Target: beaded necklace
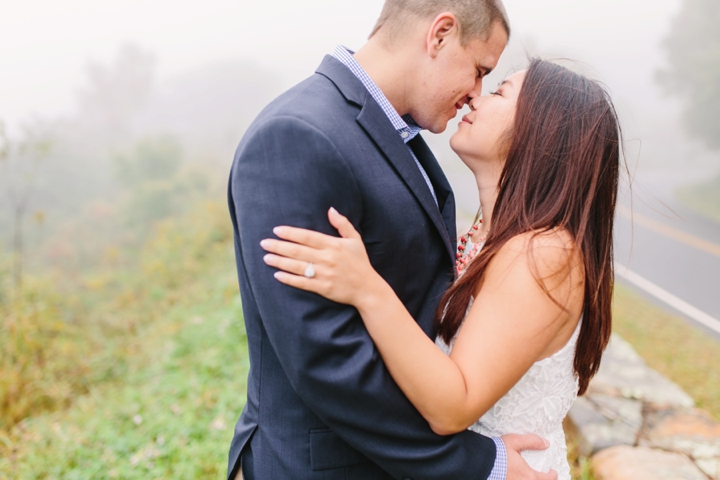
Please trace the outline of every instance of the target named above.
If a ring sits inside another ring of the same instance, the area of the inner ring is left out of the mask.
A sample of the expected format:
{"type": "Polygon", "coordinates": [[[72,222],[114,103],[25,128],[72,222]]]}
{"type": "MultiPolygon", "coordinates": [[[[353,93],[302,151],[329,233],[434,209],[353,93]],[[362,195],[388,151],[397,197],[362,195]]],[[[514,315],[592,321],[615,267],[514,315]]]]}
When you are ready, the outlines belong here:
{"type": "Polygon", "coordinates": [[[460,239],[456,255],[456,272],[458,277],[464,272],[470,262],[482,248],[487,238],[488,232],[476,243],[472,242],[471,238],[474,233],[478,231],[483,223],[482,212],[482,207],[480,207],[473,223],[468,232],[460,239]]]}

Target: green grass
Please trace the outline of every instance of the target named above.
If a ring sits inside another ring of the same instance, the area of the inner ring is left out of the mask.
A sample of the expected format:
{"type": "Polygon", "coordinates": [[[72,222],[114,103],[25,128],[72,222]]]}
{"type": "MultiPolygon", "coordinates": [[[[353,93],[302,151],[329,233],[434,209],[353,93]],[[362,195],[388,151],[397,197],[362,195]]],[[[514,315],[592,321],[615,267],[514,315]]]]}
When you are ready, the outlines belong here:
{"type": "Polygon", "coordinates": [[[676,196],[681,203],[700,214],[712,220],[720,222],[720,175],[718,177],[710,181],[684,187],[680,189],[676,192],[676,196]]]}
{"type": "Polygon", "coordinates": [[[614,331],[630,343],[643,358],[647,364],[679,385],[696,401],[698,407],[706,410],[720,421],[720,342],[704,333],[684,320],[665,311],[651,304],[638,295],[622,285],[617,285],[614,306],[614,331]]]}
{"type": "Polygon", "coordinates": [[[244,404],[248,361],[227,214],[223,202],[206,202],[181,217],[162,222],[140,250],[130,252],[122,265],[107,265],[71,281],[46,279],[30,284],[20,299],[4,306],[0,326],[0,479],[82,479],[223,478],[232,428],[244,404]]]}
{"type": "Polygon", "coordinates": [[[48,269],[40,275],[27,276],[22,290],[13,289],[0,304],[0,439],[7,438],[9,429],[28,416],[66,408],[96,385],[126,376],[133,364],[141,364],[146,335],[172,306],[182,301],[197,278],[202,278],[219,266],[232,272],[231,247],[232,234],[223,201],[199,202],[185,215],[158,223],[143,243],[118,249],[113,261],[101,262],[82,272],[48,269]]]}
{"type": "Polygon", "coordinates": [[[13,479],[38,479],[43,478],[88,479],[116,478],[129,479],[177,479],[223,478],[233,425],[243,406],[248,363],[239,302],[233,273],[224,269],[200,279],[184,292],[183,300],[165,313],[152,328],[144,332],[138,356],[142,361],[130,367],[128,373],[116,381],[95,387],[66,410],[26,419],[13,430],[7,456],[0,460],[0,474],[13,479]]]}
{"type": "Polygon", "coordinates": [[[571,476],[573,480],[594,480],[594,478],[589,459],[579,453],[579,444],[578,439],[567,433],[566,429],[566,439],[568,451],[568,459],[571,469],[571,476]]]}

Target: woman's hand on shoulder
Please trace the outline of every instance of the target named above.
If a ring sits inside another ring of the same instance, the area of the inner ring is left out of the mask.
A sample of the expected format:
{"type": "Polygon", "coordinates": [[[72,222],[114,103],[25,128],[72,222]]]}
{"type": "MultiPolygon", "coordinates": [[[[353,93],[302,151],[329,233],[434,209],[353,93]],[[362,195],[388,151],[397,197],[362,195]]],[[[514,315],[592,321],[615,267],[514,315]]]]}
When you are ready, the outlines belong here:
{"type": "Polygon", "coordinates": [[[373,295],[388,285],[371,265],[361,237],[348,219],[332,208],[328,212],[329,222],[339,231],[340,238],[301,228],[281,226],[275,228],[274,233],[280,240],[266,239],[261,242],[261,247],[269,253],[263,258],[266,264],[278,269],[275,276],[280,282],[293,287],[316,293],[335,302],[352,305],[359,309],[364,303],[373,301],[373,295]],[[307,278],[306,273],[311,263],[315,274],[307,278]]]}

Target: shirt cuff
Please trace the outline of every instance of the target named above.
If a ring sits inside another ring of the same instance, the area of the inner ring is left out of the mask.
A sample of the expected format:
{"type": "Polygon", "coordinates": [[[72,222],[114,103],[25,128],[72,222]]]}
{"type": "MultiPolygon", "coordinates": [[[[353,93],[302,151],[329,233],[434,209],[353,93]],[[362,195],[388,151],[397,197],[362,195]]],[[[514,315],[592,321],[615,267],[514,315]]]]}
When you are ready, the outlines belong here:
{"type": "Polygon", "coordinates": [[[496,460],[493,468],[487,480],[506,480],[507,472],[507,454],[505,445],[503,439],[494,437],[492,439],[496,446],[496,460]]]}

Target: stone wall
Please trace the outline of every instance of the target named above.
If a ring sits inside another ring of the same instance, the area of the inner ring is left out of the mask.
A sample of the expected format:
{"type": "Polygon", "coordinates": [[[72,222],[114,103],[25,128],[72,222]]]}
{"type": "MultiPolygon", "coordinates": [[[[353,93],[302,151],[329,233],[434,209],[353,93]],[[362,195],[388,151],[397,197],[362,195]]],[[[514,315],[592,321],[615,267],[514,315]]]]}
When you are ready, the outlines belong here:
{"type": "Polygon", "coordinates": [[[566,420],[566,430],[579,441],[580,452],[590,458],[597,480],[720,480],[720,425],[705,412],[694,407],[694,401],[680,387],[649,367],[627,342],[614,334],[598,374],[592,381],[587,394],[576,401],[566,420]]]}

